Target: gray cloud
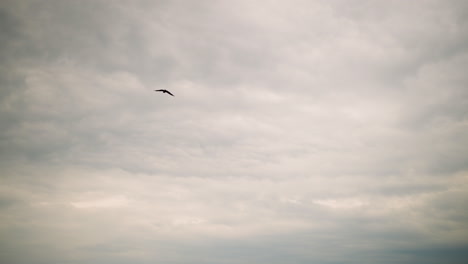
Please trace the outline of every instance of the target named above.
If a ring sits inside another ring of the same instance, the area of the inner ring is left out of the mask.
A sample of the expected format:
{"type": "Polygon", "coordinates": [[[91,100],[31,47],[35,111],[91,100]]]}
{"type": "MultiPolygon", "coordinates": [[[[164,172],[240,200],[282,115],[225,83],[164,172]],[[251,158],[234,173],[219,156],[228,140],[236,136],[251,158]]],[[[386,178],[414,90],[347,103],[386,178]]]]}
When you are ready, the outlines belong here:
{"type": "Polygon", "coordinates": [[[467,201],[467,92],[467,28],[466,4],[461,1],[421,1],[409,3],[382,1],[296,1],[265,1],[261,3],[217,1],[132,1],[81,1],[77,3],[58,1],[5,1],[0,4],[1,62],[0,67],[0,158],[1,171],[0,204],[0,261],[7,263],[243,263],[247,262],[264,263],[466,263],[467,216],[463,206],[467,201]],[[161,87],[174,92],[175,98],[152,92],[161,87]]]}

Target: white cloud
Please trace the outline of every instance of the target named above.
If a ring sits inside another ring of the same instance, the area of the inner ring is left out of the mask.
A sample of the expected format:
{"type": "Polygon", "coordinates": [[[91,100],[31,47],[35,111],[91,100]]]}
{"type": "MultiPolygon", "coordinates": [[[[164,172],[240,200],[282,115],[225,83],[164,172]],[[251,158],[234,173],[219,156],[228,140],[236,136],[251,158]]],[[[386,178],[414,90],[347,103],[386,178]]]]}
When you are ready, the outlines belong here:
{"type": "Polygon", "coordinates": [[[466,3],[430,0],[409,3],[382,1],[261,1],[199,1],[190,4],[185,1],[85,1],[78,4],[53,1],[3,1],[0,11],[1,54],[0,145],[0,212],[1,262],[16,263],[154,263],[287,263],[334,262],[359,263],[431,263],[423,256],[434,251],[434,262],[459,263],[466,258],[466,225],[466,122],[467,97],[466,90],[466,3]],[[162,87],[175,93],[175,98],[153,92],[162,87]]]}

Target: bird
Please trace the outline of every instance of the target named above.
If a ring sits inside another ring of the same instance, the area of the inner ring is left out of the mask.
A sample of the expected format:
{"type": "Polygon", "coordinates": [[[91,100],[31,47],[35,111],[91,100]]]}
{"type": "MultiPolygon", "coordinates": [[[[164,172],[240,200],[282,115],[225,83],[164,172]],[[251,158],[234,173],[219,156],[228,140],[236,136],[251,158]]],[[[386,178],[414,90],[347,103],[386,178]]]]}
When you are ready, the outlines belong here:
{"type": "Polygon", "coordinates": [[[172,93],[167,90],[163,89],[158,89],[160,90],[153,90],[156,91],[166,93],[172,96],[174,96],[172,93]]]}

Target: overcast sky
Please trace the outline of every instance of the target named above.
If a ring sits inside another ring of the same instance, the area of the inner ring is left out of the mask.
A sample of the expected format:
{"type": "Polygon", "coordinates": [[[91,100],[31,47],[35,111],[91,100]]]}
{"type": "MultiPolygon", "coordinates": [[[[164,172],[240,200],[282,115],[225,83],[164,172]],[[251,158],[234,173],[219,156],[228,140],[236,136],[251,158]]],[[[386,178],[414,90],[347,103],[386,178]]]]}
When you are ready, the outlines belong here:
{"type": "Polygon", "coordinates": [[[0,262],[11,264],[136,264],[162,263],[183,264],[275,264],[468,263],[468,27],[468,2],[460,0],[389,1],[385,0],[293,0],[101,1],[1,0],[0,11],[0,262]],[[152,91],[167,88],[175,97],[152,91]]]}

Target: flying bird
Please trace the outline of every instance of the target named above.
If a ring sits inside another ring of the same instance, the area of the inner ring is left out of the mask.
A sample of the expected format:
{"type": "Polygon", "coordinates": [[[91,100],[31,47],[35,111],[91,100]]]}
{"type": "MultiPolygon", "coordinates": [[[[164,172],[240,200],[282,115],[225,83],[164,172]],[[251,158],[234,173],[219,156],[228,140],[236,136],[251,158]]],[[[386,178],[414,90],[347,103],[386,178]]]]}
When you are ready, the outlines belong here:
{"type": "Polygon", "coordinates": [[[166,93],[172,96],[174,96],[172,93],[167,90],[163,89],[158,89],[160,90],[153,90],[156,91],[166,93]]]}

